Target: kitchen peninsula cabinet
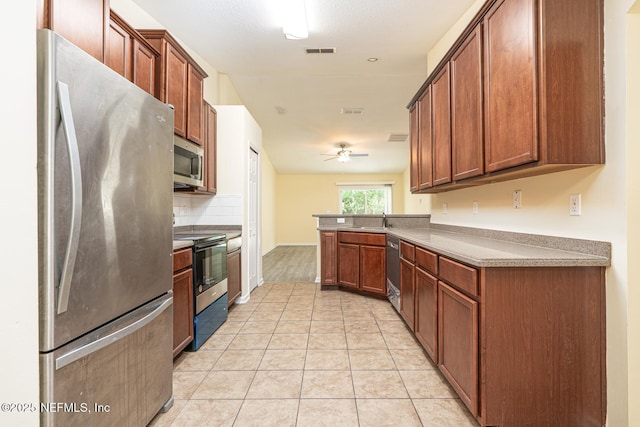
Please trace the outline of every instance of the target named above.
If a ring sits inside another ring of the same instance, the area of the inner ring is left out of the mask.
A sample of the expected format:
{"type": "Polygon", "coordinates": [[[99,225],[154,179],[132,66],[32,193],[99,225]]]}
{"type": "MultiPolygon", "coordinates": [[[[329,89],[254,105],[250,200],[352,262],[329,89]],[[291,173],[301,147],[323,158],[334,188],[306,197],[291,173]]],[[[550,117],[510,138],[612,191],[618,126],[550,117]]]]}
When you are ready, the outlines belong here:
{"type": "Polygon", "coordinates": [[[105,34],[108,27],[110,4],[109,0],[37,0],[37,7],[36,28],[46,28],[51,29],[101,62],[105,59],[105,34]]]}
{"type": "Polygon", "coordinates": [[[360,290],[382,295],[386,295],[386,236],[382,233],[340,232],[338,234],[337,255],[337,274],[338,284],[360,290]]]}
{"type": "Polygon", "coordinates": [[[145,30],[137,30],[161,54],[156,61],[156,95],[161,101],[174,105],[174,133],[199,145],[203,145],[204,141],[204,79],[208,76],[204,71],[166,30],[145,30]]]}
{"type": "MultiPolygon", "coordinates": [[[[413,192],[435,193],[460,188],[537,175],[604,163],[603,108],[603,2],[599,0],[488,0],[465,29],[410,102],[410,110],[420,103],[421,97],[431,89],[434,148],[433,186],[423,186],[413,192]],[[447,178],[444,154],[444,138],[438,136],[437,126],[444,127],[444,116],[439,114],[445,104],[444,97],[433,93],[435,84],[442,84],[441,94],[446,93],[442,78],[447,74],[450,69],[452,153],[452,179],[447,178]]],[[[410,115],[411,129],[426,121],[419,113],[410,115]]],[[[409,139],[413,145],[420,142],[419,130],[418,137],[409,139]]],[[[423,171],[417,170],[418,178],[423,171]]]]}
{"type": "Polygon", "coordinates": [[[194,312],[193,280],[192,261],[192,248],[186,248],[174,252],[173,257],[173,354],[174,358],[188,345],[193,341],[194,335],[194,324],[193,320],[194,312]]]}
{"type": "Polygon", "coordinates": [[[160,53],[145,40],[142,36],[117,14],[111,10],[110,14],[109,29],[106,39],[105,56],[105,64],[150,94],[155,96],[155,62],[160,53]]]}
{"type": "Polygon", "coordinates": [[[320,280],[321,286],[329,286],[337,284],[337,232],[333,231],[320,231],[320,238],[321,265],[320,276],[320,280]]]}

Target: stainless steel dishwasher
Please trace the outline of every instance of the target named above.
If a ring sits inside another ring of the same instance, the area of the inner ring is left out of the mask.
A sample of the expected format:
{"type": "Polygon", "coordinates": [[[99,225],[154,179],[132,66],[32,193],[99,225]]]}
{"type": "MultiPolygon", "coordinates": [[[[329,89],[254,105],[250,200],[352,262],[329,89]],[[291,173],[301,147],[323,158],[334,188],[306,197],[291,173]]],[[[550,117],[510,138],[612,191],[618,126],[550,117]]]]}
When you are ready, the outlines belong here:
{"type": "Polygon", "coordinates": [[[386,240],[386,259],[387,281],[387,295],[390,302],[399,313],[400,309],[400,269],[399,238],[391,235],[387,233],[386,240]]]}

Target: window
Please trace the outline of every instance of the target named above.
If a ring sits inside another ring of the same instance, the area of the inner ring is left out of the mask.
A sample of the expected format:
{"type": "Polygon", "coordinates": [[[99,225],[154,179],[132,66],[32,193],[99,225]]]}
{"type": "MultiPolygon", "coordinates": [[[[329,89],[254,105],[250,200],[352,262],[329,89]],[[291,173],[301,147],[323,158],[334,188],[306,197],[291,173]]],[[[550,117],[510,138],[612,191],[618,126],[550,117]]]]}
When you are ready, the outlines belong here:
{"type": "Polygon", "coordinates": [[[369,185],[339,185],[339,206],[341,214],[376,214],[391,213],[392,209],[392,195],[391,184],[369,185]]]}

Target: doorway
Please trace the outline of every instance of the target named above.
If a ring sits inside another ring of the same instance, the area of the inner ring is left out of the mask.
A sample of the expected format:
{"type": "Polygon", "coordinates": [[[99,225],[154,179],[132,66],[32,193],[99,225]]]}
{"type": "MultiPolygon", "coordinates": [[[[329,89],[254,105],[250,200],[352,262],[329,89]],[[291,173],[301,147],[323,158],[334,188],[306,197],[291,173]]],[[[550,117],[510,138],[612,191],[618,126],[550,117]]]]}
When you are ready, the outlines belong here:
{"type": "Polygon", "coordinates": [[[252,147],[249,151],[249,186],[248,209],[248,279],[250,292],[258,286],[258,279],[261,265],[259,233],[259,173],[259,155],[252,147]]]}

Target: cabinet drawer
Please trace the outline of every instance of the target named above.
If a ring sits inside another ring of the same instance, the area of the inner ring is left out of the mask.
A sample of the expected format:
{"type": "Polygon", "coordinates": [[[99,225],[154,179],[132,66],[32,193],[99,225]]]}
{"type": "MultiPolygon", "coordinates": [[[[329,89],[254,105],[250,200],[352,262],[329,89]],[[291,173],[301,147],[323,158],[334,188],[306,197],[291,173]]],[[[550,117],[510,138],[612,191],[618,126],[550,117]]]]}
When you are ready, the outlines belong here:
{"type": "Polygon", "coordinates": [[[416,265],[424,270],[436,275],[438,274],[438,257],[436,254],[419,247],[416,247],[415,256],[415,261],[416,265]]]}
{"type": "Polygon", "coordinates": [[[475,296],[478,296],[478,277],[477,270],[443,257],[439,257],[439,277],[443,280],[463,291],[475,296]]]}
{"type": "Polygon", "coordinates": [[[339,243],[343,243],[362,244],[367,245],[386,246],[386,234],[376,233],[346,232],[339,232],[338,235],[339,243]]]}
{"type": "Polygon", "coordinates": [[[181,250],[175,251],[173,255],[173,271],[176,272],[185,268],[192,266],[192,248],[187,248],[181,250]]]}
{"type": "Polygon", "coordinates": [[[415,246],[409,243],[402,241],[400,241],[400,251],[401,257],[412,263],[416,262],[415,261],[415,246]]]}

